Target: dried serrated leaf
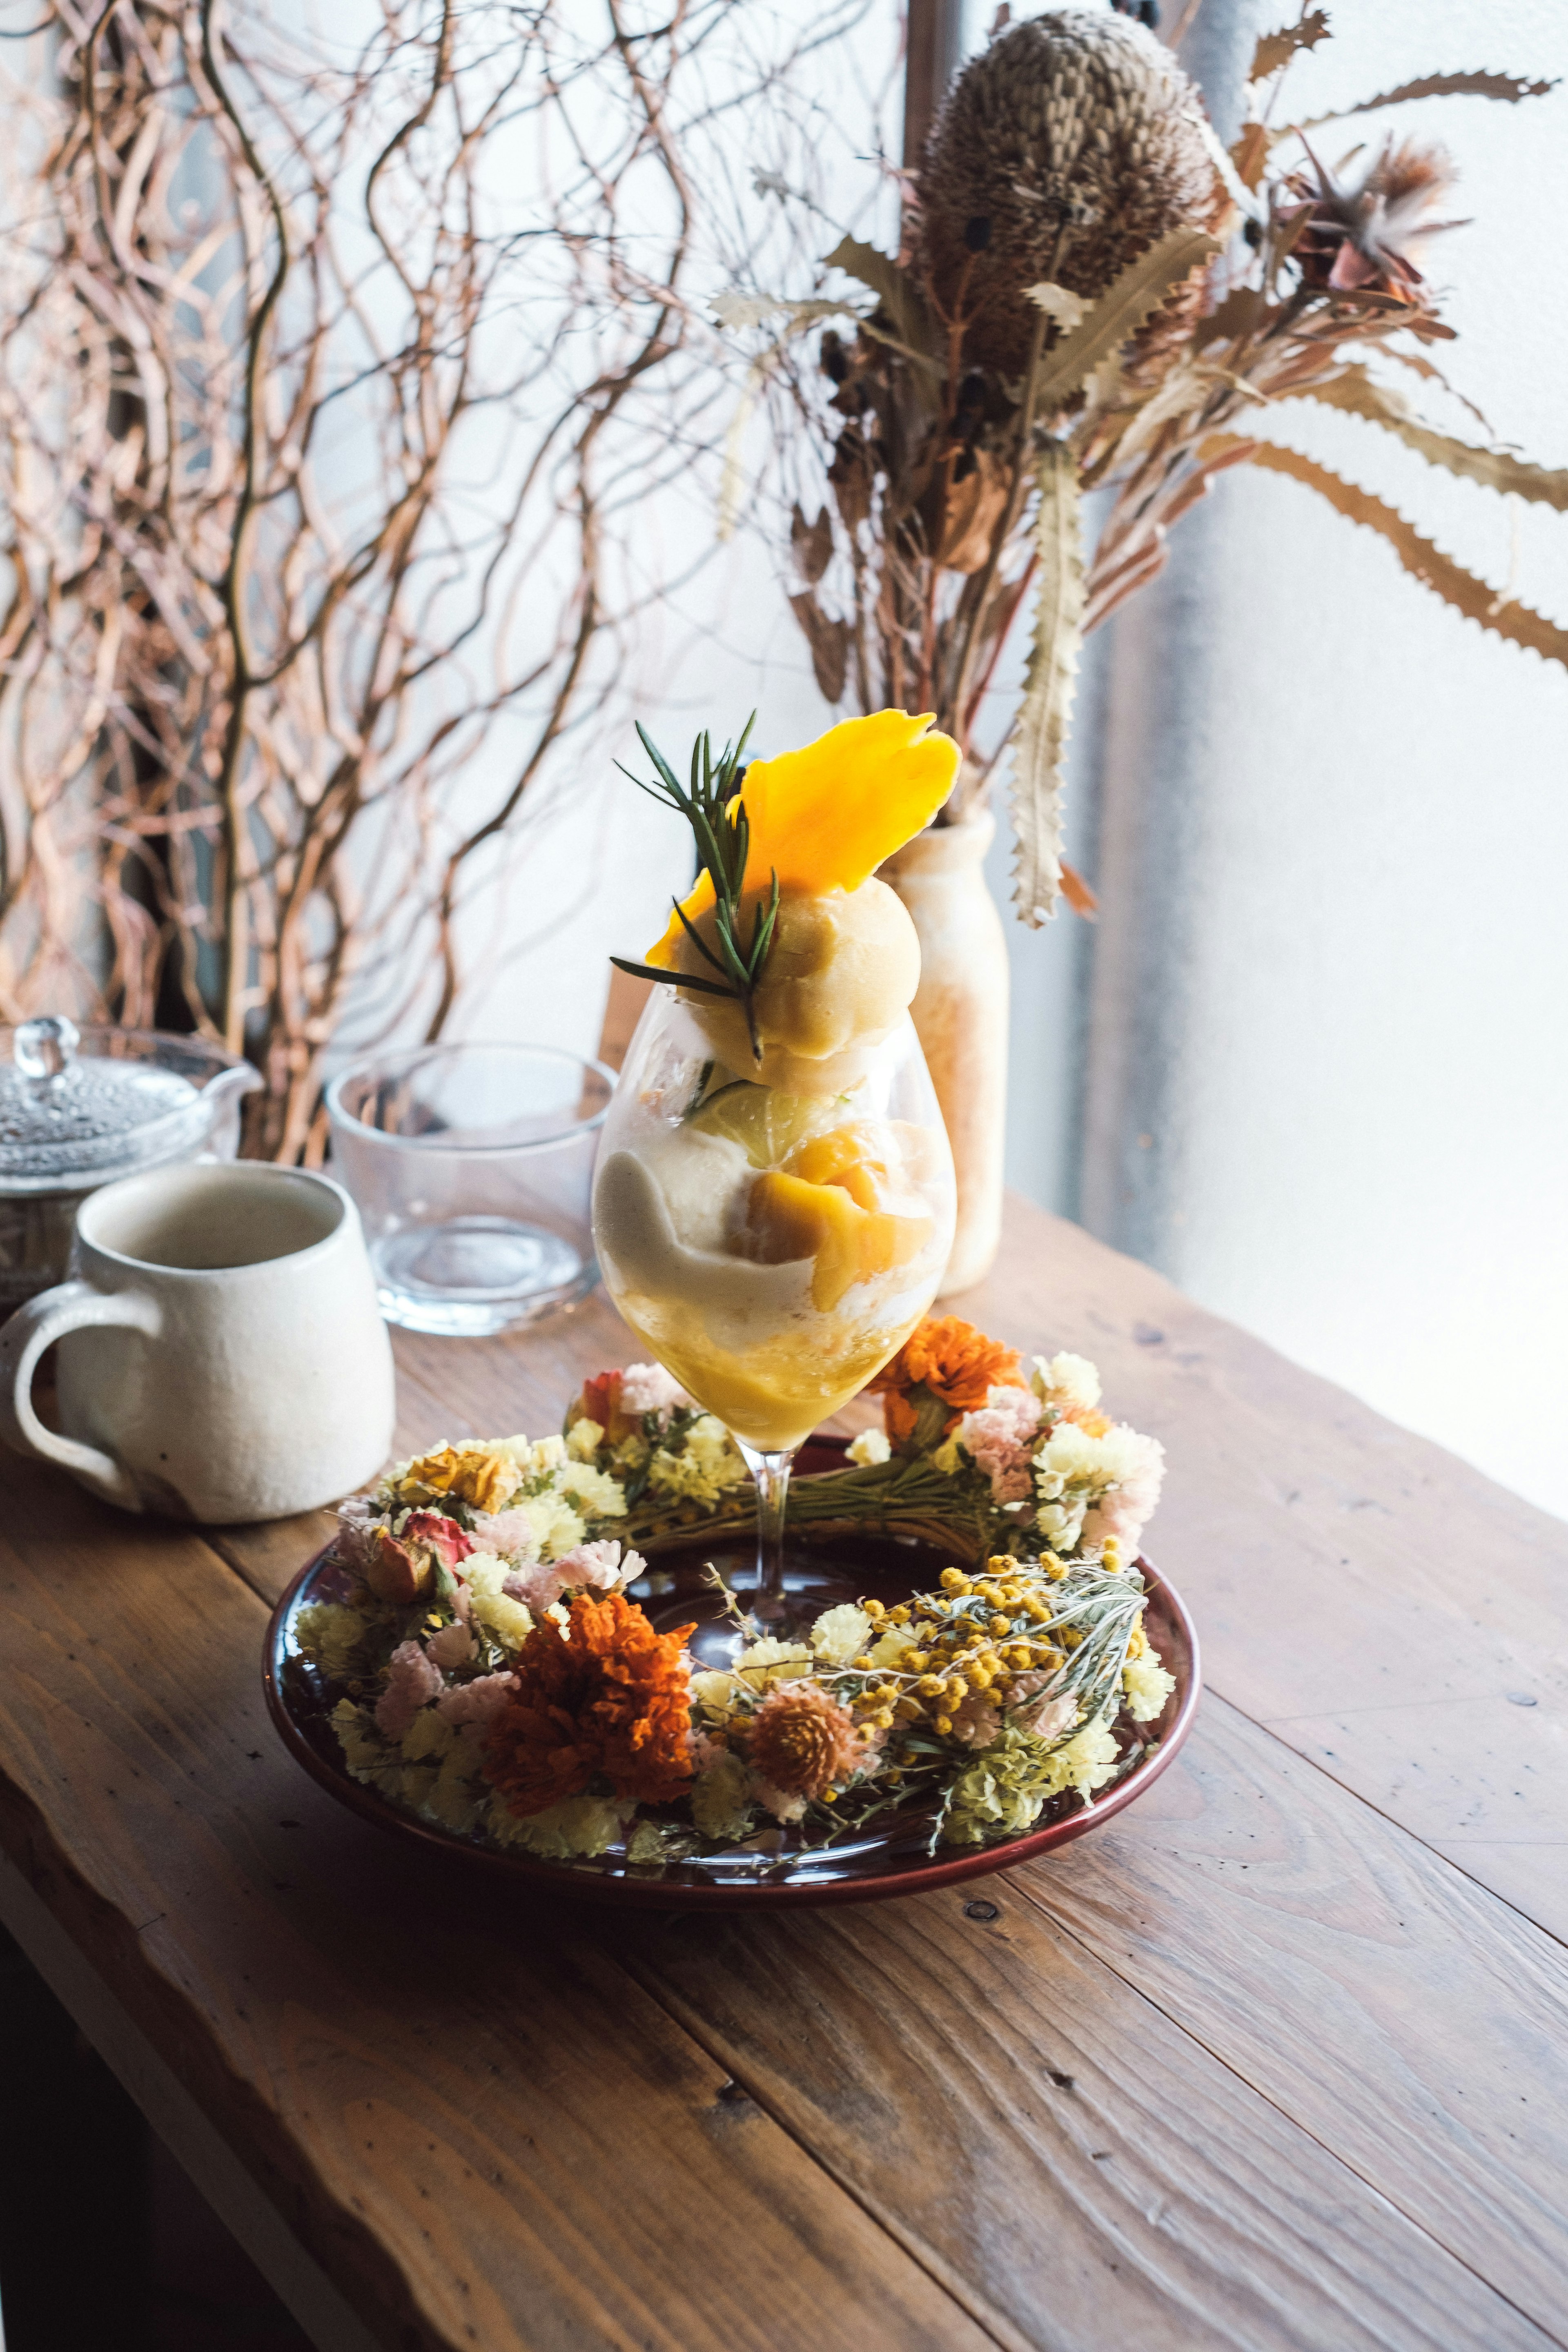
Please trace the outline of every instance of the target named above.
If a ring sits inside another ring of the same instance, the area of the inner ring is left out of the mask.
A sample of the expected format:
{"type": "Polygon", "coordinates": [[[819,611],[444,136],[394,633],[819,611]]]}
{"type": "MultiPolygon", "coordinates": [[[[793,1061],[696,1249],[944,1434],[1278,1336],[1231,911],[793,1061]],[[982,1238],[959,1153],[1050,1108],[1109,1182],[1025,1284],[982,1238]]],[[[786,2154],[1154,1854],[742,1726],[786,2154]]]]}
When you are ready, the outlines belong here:
{"type": "Polygon", "coordinates": [[[1393,433],[1429,463],[1489,488],[1568,512],[1568,471],[1544,469],[1496,448],[1479,448],[1426,426],[1398,394],[1378,383],[1363,367],[1351,366],[1331,380],[1300,386],[1299,395],[1375,423],[1393,433]]]}
{"type": "MultiPolygon", "coordinates": [[[[1490,587],[1424,537],[1394,509],[1300,453],[1272,443],[1256,443],[1249,451],[1249,463],[1289,476],[1318,492],[1342,514],[1382,536],[1407,572],[1460,613],[1488,631],[1568,667],[1568,630],[1490,587]]],[[[1231,436],[1215,436],[1200,446],[1200,461],[1226,455],[1235,444],[1231,436]]]]}
{"type": "Polygon", "coordinates": [[[1311,49],[1330,36],[1329,16],[1322,9],[1313,9],[1294,25],[1261,37],[1257,43],[1248,79],[1255,83],[1269,78],[1300,51],[1311,49]]]}
{"type": "Polygon", "coordinates": [[[915,284],[896,260],[861,241],[847,236],[824,260],[824,267],[840,268],[877,294],[901,341],[914,355],[929,352],[932,347],[925,305],[915,284]]]}
{"type": "Polygon", "coordinates": [[[1080,323],[1044,359],[1036,387],[1037,411],[1045,415],[1072,395],[1097,366],[1118,352],[1123,343],[1160,305],[1173,288],[1222,247],[1206,230],[1184,225],[1170,231],[1121,272],[1080,323]]]}
{"type": "Polygon", "coordinates": [[[1391,343],[1383,346],[1385,357],[1426,381],[1434,382],[1447,394],[1458,401],[1476,420],[1483,431],[1489,433],[1492,429],[1489,420],[1475,403],[1450,384],[1440,370],[1423,354],[1401,350],[1391,343]]]}
{"type": "Polygon", "coordinates": [[[744,490],[744,443],[746,432],[774,355],[771,354],[755,361],[748,367],[742,392],[725,435],[719,496],[717,535],[721,542],[727,542],[732,536],[738,520],[744,490]]]}
{"type": "Polygon", "coordinates": [[[1271,146],[1299,133],[1396,104],[1440,95],[1472,95],[1511,104],[1547,94],[1558,85],[1554,80],[1528,81],[1514,77],[1481,71],[1429,75],[1395,87],[1357,104],[1284,127],[1269,134],[1271,146]]]}
{"type": "Polygon", "coordinates": [[[1050,443],[1038,460],[1039,499],[1035,526],[1037,564],[1030,652],[1012,753],[1010,792],[1016,846],[1013,871],[1015,905],[1021,920],[1037,928],[1053,914],[1061,887],[1061,823],[1062,766],[1076,686],[1082,634],[1084,583],[1078,468],[1074,454],[1062,443],[1050,443]]]}

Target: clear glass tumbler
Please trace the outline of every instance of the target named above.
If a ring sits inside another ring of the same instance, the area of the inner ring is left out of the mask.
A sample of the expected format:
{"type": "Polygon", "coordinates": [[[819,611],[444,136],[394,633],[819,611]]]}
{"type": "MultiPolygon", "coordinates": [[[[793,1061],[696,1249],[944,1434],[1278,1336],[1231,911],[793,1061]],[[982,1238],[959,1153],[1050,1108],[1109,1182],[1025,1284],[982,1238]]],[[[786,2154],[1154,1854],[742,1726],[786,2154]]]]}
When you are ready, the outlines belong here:
{"type": "Polygon", "coordinates": [[[590,1226],[590,1187],[595,1148],[616,1081],[604,1066],[552,1047],[505,1044],[432,1045],[366,1057],[345,1069],[327,1089],[334,1168],[359,1206],[385,1319],[405,1328],[444,1336],[483,1337],[533,1322],[585,1297],[598,1277],[590,1226]]]}

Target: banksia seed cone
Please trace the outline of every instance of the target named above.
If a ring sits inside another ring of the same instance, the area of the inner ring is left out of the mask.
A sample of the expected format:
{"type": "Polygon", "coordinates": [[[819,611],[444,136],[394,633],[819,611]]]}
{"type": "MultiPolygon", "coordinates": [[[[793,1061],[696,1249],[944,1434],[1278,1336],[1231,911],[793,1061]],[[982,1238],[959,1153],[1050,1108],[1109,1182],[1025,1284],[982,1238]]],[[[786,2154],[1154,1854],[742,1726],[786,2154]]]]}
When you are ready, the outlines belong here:
{"type": "MultiPolygon", "coordinates": [[[[972,320],[963,343],[966,362],[1017,377],[1026,367],[1037,311],[1026,289],[1052,281],[1092,302],[1121,269],[1177,225],[1222,228],[1231,205],[1205,136],[1200,95],[1169,53],[1143,26],[1117,15],[1068,7],[1017,25],[974,58],[959,78],[933,130],[919,176],[921,257],[931,293],[945,316],[959,309],[972,320]]],[[[1201,280],[1179,289],[1136,337],[1129,362],[1146,371],[1188,331],[1202,297],[1201,280]]]]}

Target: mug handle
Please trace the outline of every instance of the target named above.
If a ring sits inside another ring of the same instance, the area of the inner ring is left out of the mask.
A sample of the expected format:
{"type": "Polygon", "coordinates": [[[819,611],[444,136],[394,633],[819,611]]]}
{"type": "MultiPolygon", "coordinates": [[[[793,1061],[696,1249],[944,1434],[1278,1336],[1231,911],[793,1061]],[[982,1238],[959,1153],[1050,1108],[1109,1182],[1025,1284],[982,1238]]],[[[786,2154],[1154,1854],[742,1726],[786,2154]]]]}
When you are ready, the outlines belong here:
{"type": "Polygon", "coordinates": [[[36,1414],[31,1394],[36,1366],[47,1348],[70,1331],[89,1328],[127,1328],[155,1338],[162,1327],[162,1311],[154,1299],[140,1292],[100,1293],[85,1282],[73,1279],[22,1304],[0,1328],[0,1435],[17,1450],[59,1464],[95,1494],[124,1509],[141,1514],[144,1507],[140,1492],[124,1467],[105,1451],[50,1431],[36,1414]]]}

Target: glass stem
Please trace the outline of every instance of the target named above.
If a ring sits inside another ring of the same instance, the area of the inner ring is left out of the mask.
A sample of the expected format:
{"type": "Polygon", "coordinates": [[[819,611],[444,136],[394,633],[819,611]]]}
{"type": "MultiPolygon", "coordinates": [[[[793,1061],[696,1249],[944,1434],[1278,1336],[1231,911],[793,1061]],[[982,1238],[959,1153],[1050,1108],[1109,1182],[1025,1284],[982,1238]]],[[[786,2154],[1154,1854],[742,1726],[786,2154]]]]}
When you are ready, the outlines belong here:
{"type": "Polygon", "coordinates": [[[782,1615],[784,1588],[784,1528],[787,1491],[795,1446],[774,1452],[761,1452],[738,1437],[736,1443],[752,1475],[757,1496],[758,1551],[757,1582],[753,1606],[755,1614],[765,1622],[782,1615]]]}

